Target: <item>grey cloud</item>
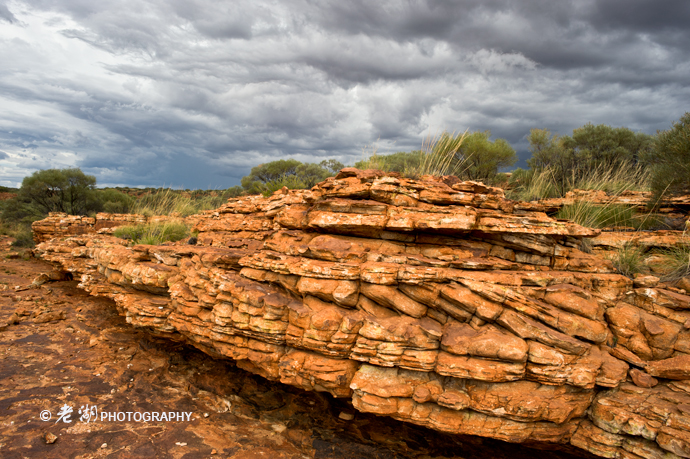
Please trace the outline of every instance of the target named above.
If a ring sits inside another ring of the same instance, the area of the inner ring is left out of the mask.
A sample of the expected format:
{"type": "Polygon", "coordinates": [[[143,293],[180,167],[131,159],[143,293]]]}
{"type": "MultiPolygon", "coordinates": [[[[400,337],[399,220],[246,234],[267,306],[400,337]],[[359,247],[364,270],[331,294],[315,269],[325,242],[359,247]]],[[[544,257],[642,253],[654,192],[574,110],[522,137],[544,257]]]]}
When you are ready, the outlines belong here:
{"type": "MultiPolygon", "coordinates": [[[[199,187],[225,187],[233,185],[257,163],[288,157],[311,162],[333,157],[350,164],[362,158],[362,147],[379,142],[382,152],[418,149],[427,130],[490,130],[494,136],[508,139],[524,158],[529,128],[544,127],[565,134],[589,121],[639,129],[649,133],[666,128],[683,113],[690,101],[690,52],[685,45],[690,35],[681,25],[690,19],[686,2],[672,2],[651,12],[643,1],[548,2],[544,0],[400,1],[293,0],[289,2],[181,0],[125,0],[113,4],[75,0],[35,0],[23,8],[45,18],[55,34],[56,47],[94,56],[90,62],[47,54],[26,35],[0,44],[0,59],[13,65],[0,69],[0,147],[14,156],[24,150],[36,156],[38,164],[76,165],[98,176],[99,183],[199,187]]],[[[30,167],[31,158],[17,165],[15,181],[30,167]]]]}
{"type": "Polygon", "coordinates": [[[0,159],[5,159],[9,158],[9,155],[6,153],[2,151],[0,151],[0,159]]]}
{"type": "Polygon", "coordinates": [[[4,3],[0,3],[0,19],[8,22],[9,23],[13,23],[18,22],[16,18],[4,3]]]}

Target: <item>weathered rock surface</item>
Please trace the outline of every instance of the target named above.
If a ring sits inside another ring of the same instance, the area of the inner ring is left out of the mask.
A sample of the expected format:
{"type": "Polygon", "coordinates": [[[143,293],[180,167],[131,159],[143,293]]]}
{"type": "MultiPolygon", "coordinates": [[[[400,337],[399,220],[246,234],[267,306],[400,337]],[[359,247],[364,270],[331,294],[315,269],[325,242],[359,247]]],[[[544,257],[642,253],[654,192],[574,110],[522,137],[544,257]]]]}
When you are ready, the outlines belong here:
{"type": "MultiPolygon", "coordinates": [[[[652,196],[652,192],[627,190],[617,194],[610,195],[606,192],[602,190],[574,190],[566,193],[565,197],[561,198],[552,198],[518,204],[518,208],[533,210],[539,210],[547,212],[554,212],[564,206],[572,205],[579,201],[585,201],[595,205],[624,205],[634,207],[643,212],[647,211],[648,204],[652,196]]],[[[678,212],[679,208],[686,211],[690,210],[690,196],[675,196],[666,198],[661,204],[660,212],[667,213],[678,212]]]]}
{"type": "Polygon", "coordinates": [[[197,222],[197,216],[191,216],[186,218],[162,216],[147,217],[143,215],[129,214],[118,214],[98,213],[95,217],[75,216],[51,211],[48,218],[32,223],[33,240],[38,244],[56,237],[72,236],[95,233],[104,234],[112,234],[113,230],[120,226],[144,224],[154,222],[172,220],[183,220],[191,225],[197,222]]]}
{"type": "Polygon", "coordinates": [[[43,243],[36,248],[38,255],[81,279],[80,286],[93,295],[112,298],[129,323],[147,328],[155,335],[188,342],[212,356],[234,359],[242,369],[294,386],[352,398],[355,408],[452,433],[477,435],[515,442],[570,444],[605,457],[690,457],[690,417],[687,411],[690,386],[690,297],[658,286],[646,288],[615,272],[609,261],[579,251],[581,239],[597,236],[598,232],[552,218],[505,199],[501,190],[451,177],[410,180],[379,172],[346,169],[310,190],[278,192],[269,198],[251,197],[232,200],[217,210],[197,216],[198,245],[127,246],[127,242],[97,232],[67,237],[56,215],[40,223],[43,243]]]}

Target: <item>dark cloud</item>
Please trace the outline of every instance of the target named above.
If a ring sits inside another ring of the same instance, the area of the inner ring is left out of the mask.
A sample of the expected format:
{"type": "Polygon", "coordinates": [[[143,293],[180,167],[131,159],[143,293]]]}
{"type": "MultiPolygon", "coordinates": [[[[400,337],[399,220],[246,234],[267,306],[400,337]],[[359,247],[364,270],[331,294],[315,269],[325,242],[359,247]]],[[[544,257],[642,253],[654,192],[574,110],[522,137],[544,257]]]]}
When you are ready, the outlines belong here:
{"type": "Polygon", "coordinates": [[[17,21],[15,17],[4,3],[0,3],[0,20],[3,20],[10,23],[14,23],[17,21]]]}
{"type": "Polygon", "coordinates": [[[690,106],[689,2],[683,1],[652,3],[639,0],[545,1],[474,0],[461,2],[446,0],[377,1],[293,0],[288,2],[184,0],[124,0],[120,2],[95,2],[83,0],[36,0],[12,3],[14,14],[0,4],[0,18],[10,23],[0,30],[0,148],[9,154],[3,163],[4,185],[15,183],[36,168],[78,166],[97,176],[101,184],[224,188],[236,184],[255,164],[286,157],[315,162],[332,157],[349,164],[362,158],[362,149],[390,152],[420,148],[424,135],[442,130],[490,130],[493,136],[505,138],[525,157],[529,128],[544,127],[565,134],[588,122],[623,126],[649,133],[669,127],[690,106]]]}

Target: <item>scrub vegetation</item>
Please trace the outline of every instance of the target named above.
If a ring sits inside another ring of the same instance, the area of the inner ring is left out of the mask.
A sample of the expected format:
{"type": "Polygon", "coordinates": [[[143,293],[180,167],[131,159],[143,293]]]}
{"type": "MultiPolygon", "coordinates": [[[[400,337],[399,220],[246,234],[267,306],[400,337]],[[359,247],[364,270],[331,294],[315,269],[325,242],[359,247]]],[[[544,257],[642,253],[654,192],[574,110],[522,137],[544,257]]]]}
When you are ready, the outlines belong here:
{"type": "MultiPolygon", "coordinates": [[[[353,165],[361,169],[375,169],[396,172],[413,179],[425,175],[455,175],[463,179],[504,186],[508,198],[526,201],[562,197],[574,189],[603,190],[614,196],[629,190],[644,190],[654,192],[647,206],[653,211],[672,196],[690,192],[690,113],[685,113],[670,129],[651,136],[624,128],[587,124],[573,131],[572,135],[558,135],[546,129],[532,129],[528,137],[532,157],[528,160],[529,170],[518,169],[509,174],[502,173],[516,163],[516,152],[505,139],[492,139],[489,131],[443,132],[425,139],[420,150],[382,155],[375,149],[353,165]]],[[[15,245],[33,245],[29,226],[32,222],[46,217],[49,212],[63,212],[75,215],[94,215],[98,212],[185,216],[219,207],[230,198],[250,194],[270,195],[279,189],[307,189],[337,173],[344,165],[333,158],[317,163],[303,163],[294,159],[281,159],[254,167],[241,181],[241,185],[222,190],[190,190],[119,188],[97,189],[95,177],[85,174],[78,168],[40,170],[25,178],[19,189],[1,188],[0,195],[13,197],[0,201],[0,232],[15,237],[15,245]]],[[[659,219],[650,213],[642,218],[623,206],[595,206],[588,203],[578,203],[561,209],[555,217],[570,219],[587,226],[598,228],[615,226],[642,230],[660,226],[659,219]]],[[[138,229],[130,235],[133,240],[145,240],[138,229]]],[[[169,230],[150,229],[155,234],[169,230]]]]}

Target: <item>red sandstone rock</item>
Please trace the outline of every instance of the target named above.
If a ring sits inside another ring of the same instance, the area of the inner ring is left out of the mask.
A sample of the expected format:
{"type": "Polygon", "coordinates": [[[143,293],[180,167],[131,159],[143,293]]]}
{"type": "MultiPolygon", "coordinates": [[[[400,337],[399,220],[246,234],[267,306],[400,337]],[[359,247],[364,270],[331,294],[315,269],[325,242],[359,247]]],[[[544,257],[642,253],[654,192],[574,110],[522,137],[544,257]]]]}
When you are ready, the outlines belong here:
{"type": "MultiPolygon", "coordinates": [[[[382,172],[348,169],[308,190],[281,190],[268,198],[253,196],[231,200],[216,210],[192,217],[199,232],[197,245],[127,246],[127,242],[99,233],[142,216],[69,217],[57,214],[34,224],[38,255],[81,280],[80,286],[93,295],[111,297],[128,322],[163,337],[184,340],[215,357],[234,359],[243,369],[308,390],[327,391],[337,397],[351,397],[355,408],[452,433],[486,436],[513,442],[568,443],[605,457],[687,457],[690,434],[690,296],[646,279],[631,280],[616,273],[609,261],[577,250],[582,238],[596,236],[598,232],[549,218],[534,206],[506,200],[501,190],[448,177],[413,180],[382,172]]],[[[604,234],[597,236],[602,245],[615,243],[604,234]]]]}
{"type": "Polygon", "coordinates": [[[635,368],[631,368],[629,372],[634,384],[637,386],[645,388],[651,388],[658,384],[658,380],[654,378],[648,374],[635,368]]]}

